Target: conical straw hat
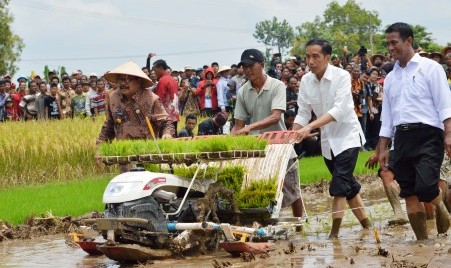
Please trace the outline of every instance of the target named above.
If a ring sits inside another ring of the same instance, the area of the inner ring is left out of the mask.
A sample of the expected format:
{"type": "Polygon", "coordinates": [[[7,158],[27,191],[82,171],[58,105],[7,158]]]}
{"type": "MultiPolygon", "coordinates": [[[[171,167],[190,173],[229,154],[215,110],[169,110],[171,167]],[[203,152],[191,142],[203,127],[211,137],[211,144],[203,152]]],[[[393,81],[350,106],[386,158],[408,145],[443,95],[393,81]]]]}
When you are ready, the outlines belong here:
{"type": "Polygon", "coordinates": [[[105,79],[112,82],[117,83],[117,79],[118,75],[128,75],[137,77],[143,79],[145,87],[151,87],[153,83],[150,79],[141,69],[136,63],[132,61],[129,61],[117,67],[104,75],[105,79]]]}

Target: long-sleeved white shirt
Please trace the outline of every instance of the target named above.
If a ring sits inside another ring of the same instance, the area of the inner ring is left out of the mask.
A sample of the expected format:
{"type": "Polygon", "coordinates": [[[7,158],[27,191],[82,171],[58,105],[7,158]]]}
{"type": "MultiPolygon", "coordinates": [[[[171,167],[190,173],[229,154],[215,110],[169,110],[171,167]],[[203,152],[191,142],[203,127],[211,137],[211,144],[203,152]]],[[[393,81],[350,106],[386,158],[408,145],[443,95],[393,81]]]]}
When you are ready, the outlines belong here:
{"type": "Polygon", "coordinates": [[[322,154],[327,160],[332,158],[331,151],[336,156],[348,149],[362,146],[366,142],[357,116],[354,111],[354,105],[351,92],[351,79],[350,74],[346,71],[329,64],[321,80],[319,82],[316,75],[310,72],[304,75],[301,81],[300,90],[298,98],[298,113],[294,122],[302,126],[306,126],[311,118],[312,110],[318,118],[327,113],[331,115],[335,121],[329,123],[321,128],[321,142],[322,154]]]}
{"type": "Polygon", "coordinates": [[[228,80],[225,78],[221,76],[217,82],[216,85],[217,95],[218,103],[218,107],[222,108],[220,109],[225,109],[226,106],[228,106],[227,103],[226,95],[228,88],[227,84],[228,80]]]}
{"type": "Polygon", "coordinates": [[[400,67],[398,62],[396,62],[393,71],[388,74],[384,82],[384,97],[381,118],[382,124],[380,132],[380,136],[390,138],[394,136],[394,127],[402,124],[413,123],[421,123],[443,129],[443,121],[451,116],[451,92],[448,85],[446,76],[442,66],[434,61],[415,54],[407,64],[405,68],[400,67]]]}

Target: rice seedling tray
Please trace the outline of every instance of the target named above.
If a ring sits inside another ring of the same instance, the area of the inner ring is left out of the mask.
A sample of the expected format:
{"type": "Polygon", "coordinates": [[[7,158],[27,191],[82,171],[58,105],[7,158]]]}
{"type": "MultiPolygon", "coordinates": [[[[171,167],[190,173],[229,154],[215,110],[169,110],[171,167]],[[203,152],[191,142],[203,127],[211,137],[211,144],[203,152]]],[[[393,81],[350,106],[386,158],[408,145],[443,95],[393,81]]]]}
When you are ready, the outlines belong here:
{"type": "Polygon", "coordinates": [[[151,154],[128,155],[124,156],[102,156],[102,160],[106,165],[118,164],[137,163],[170,164],[168,163],[176,164],[191,163],[196,162],[200,160],[217,161],[231,160],[235,159],[250,158],[256,158],[265,157],[265,150],[234,150],[232,151],[206,152],[180,153],[173,153],[151,154]]]}

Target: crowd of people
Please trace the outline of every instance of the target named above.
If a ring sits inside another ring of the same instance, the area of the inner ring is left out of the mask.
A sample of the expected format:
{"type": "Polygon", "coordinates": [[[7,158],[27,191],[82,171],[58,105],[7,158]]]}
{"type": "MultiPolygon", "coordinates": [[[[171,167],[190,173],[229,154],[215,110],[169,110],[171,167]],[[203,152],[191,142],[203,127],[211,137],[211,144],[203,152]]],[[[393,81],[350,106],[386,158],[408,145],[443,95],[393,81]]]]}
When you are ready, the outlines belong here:
{"type": "MultiPolygon", "coordinates": [[[[47,81],[36,75],[32,78],[21,75],[14,84],[10,75],[4,75],[0,82],[0,122],[24,120],[43,120],[79,117],[94,117],[104,114],[108,95],[118,88],[116,84],[92,72],[89,76],[78,70],[71,74],[63,73],[60,77],[50,71],[47,81]]],[[[237,92],[247,80],[242,68],[235,64],[221,66],[216,62],[197,68],[185,66],[183,70],[171,69],[164,60],[158,60],[151,66],[151,58],[157,54],[149,53],[146,64],[142,69],[152,82],[150,88],[159,96],[174,122],[175,127],[181,116],[199,117],[204,115],[214,119],[217,113],[224,113],[233,118],[237,92]]],[[[393,60],[390,55],[376,54],[368,57],[365,47],[353,55],[343,48],[341,55],[333,54],[330,63],[349,72],[352,78],[352,91],[356,114],[367,139],[363,149],[370,150],[375,149],[379,135],[381,110],[383,98],[383,84],[385,75],[393,69],[393,60]]],[[[291,129],[294,115],[298,113],[297,100],[302,77],[310,71],[303,57],[292,56],[282,62],[280,54],[274,54],[267,69],[268,75],[283,82],[286,87],[286,104],[285,121],[287,129],[291,129]]],[[[424,57],[429,57],[443,64],[449,80],[451,67],[451,48],[447,47],[441,52],[426,53],[418,47],[417,52],[424,57]]],[[[219,134],[230,130],[223,131],[223,120],[219,120],[219,124],[214,124],[215,129],[201,132],[219,134]]],[[[235,121],[230,120],[230,129],[235,121]]]]}

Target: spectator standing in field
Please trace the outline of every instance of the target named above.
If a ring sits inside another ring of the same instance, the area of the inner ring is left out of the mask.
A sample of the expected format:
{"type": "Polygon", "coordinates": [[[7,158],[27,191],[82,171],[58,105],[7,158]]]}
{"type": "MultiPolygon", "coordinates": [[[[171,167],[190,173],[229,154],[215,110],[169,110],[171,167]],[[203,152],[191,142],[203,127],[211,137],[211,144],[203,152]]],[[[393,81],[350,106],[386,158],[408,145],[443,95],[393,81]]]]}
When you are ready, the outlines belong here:
{"type": "Polygon", "coordinates": [[[218,111],[223,112],[231,112],[231,109],[227,102],[226,94],[228,89],[227,84],[231,68],[228,66],[221,66],[218,70],[217,74],[219,78],[216,84],[217,95],[218,101],[218,111]]]}
{"type": "Polygon", "coordinates": [[[153,69],[158,80],[158,83],[155,89],[155,94],[157,94],[162,102],[167,112],[171,117],[175,129],[177,129],[177,122],[179,121],[178,84],[166,71],[170,69],[166,62],[166,61],[160,59],[153,63],[153,69]]]}
{"type": "Polygon", "coordinates": [[[27,86],[26,82],[23,81],[24,78],[20,77],[19,80],[23,82],[19,82],[18,91],[17,93],[10,93],[10,97],[12,98],[13,102],[13,106],[15,110],[15,114],[17,114],[20,119],[23,119],[24,115],[24,113],[22,109],[20,108],[19,104],[24,96],[26,95],[26,90],[27,86]]]}
{"type": "Polygon", "coordinates": [[[86,97],[87,96],[83,95],[83,91],[81,83],[78,83],[75,87],[75,95],[72,99],[71,105],[73,106],[71,107],[72,113],[72,118],[76,117],[80,117],[82,118],[86,117],[86,108],[85,110],[86,97]]]}
{"type": "Polygon", "coordinates": [[[197,104],[196,88],[193,88],[189,82],[189,78],[183,78],[181,81],[180,92],[179,90],[180,98],[179,96],[180,106],[180,114],[182,115],[193,114],[198,115],[199,113],[198,102],[197,104]]]}
{"type": "Polygon", "coordinates": [[[107,92],[106,92],[105,88],[105,84],[104,80],[100,79],[97,79],[96,84],[97,90],[96,95],[92,98],[91,103],[93,110],[94,108],[94,112],[93,116],[97,117],[97,116],[106,114],[105,113],[105,101],[107,92]]]}
{"type": "Polygon", "coordinates": [[[5,111],[6,105],[5,107],[6,101],[6,99],[9,98],[9,94],[5,92],[6,84],[7,83],[3,80],[0,80],[0,122],[6,121],[5,120],[5,111]]]}
{"type": "Polygon", "coordinates": [[[38,94],[37,90],[37,86],[36,82],[32,81],[31,81],[28,86],[28,94],[23,97],[19,104],[19,106],[22,110],[24,115],[24,119],[26,120],[30,120],[37,119],[37,112],[35,108],[35,101],[38,94]]]}
{"type": "Polygon", "coordinates": [[[46,82],[41,82],[38,84],[39,88],[39,96],[38,94],[35,100],[35,109],[37,113],[37,116],[38,120],[45,120],[46,116],[45,105],[45,99],[47,96],[47,86],[46,82]]]}
{"type": "Polygon", "coordinates": [[[199,99],[199,104],[201,112],[206,116],[211,117],[215,114],[218,107],[218,100],[217,95],[216,86],[213,81],[214,75],[214,70],[211,68],[207,68],[205,72],[205,79],[199,82],[196,93],[199,99]]]}
{"type": "Polygon", "coordinates": [[[61,112],[62,110],[60,101],[60,97],[59,97],[57,92],[58,88],[58,86],[55,82],[50,85],[50,93],[46,98],[44,102],[45,110],[46,120],[61,119],[61,112]]]}

